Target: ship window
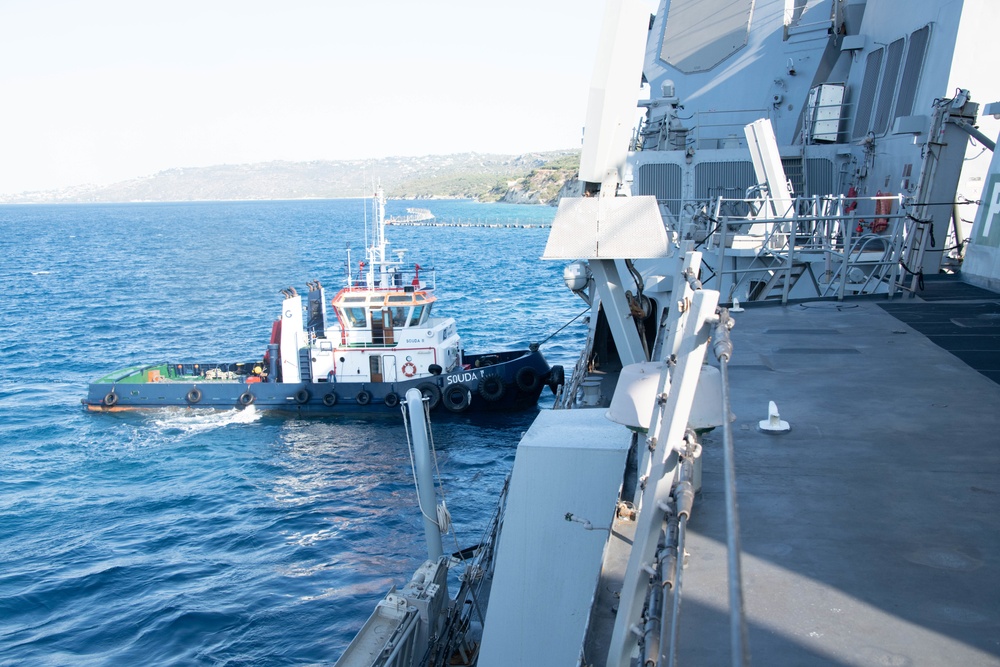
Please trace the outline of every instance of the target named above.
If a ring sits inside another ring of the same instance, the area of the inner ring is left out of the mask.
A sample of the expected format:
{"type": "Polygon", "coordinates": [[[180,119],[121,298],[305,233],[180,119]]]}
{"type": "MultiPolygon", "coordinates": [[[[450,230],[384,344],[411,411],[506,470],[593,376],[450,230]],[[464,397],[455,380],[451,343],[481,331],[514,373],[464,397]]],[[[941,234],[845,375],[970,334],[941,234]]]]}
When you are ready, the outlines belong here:
{"type": "Polygon", "coordinates": [[[366,326],[367,322],[365,310],[363,307],[353,307],[349,308],[346,307],[337,309],[341,312],[341,319],[346,322],[353,328],[362,328],[366,326]]]}
{"type": "Polygon", "coordinates": [[[895,117],[909,116],[911,114],[928,41],[930,26],[925,26],[911,34],[900,83],[898,98],[896,104],[895,117]]]}
{"type": "Polygon", "coordinates": [[[342,300],[343,303],[362,303],[366,301],[367,297],[363,296],[355,296],[351,297],[344,297],[342,300]]]}
{"type": "Polygon", "coordinates": [[[420,323],[424,307],[423,305],[414,307],[410,319],[409,326],[415,326],[420,323]]]}
{"type": "Polygon", "coordinates": [[[402,327],[406,322],[407,308],[397,306],[389,309],[392,314],[392,323],[394,327],[402,327]]]}
{"type": "Polygon", "coordinates": [[[410,295],[392,295],[388,297],[388,303],[411,303],[413,300],[410,295]]]}
{"type": "Polygon", "coordinates": [[[853,139],[859,139],[865,137],[869,130],[876,89],[884,54],[884,48],[880,48],[868,54],[862,87],[858,98],[853,133],[853,139]]]}
{"type": "Polygon", "coordinates": [[[892,100],[895,97],[904,43],[904,39],[898,39],[891,43],[887,49],[886,64],[879,93],[875,116],[874,131],[877,135],[884,135],[888,128],[888,123],[890,116],[892,100]]]}

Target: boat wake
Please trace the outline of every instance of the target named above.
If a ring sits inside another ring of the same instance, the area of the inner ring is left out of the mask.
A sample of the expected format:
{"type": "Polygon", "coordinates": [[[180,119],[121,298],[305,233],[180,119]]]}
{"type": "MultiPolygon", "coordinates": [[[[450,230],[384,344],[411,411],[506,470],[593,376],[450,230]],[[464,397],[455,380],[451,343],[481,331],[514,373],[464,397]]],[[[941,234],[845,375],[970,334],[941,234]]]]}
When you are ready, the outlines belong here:
{"type": "Polygon", "coordinates": [[[155,428],[165,434],[191,434],[211,431],[234,424],[248,424],[258,421],[262,415],[253,405],[244,408],[218,412],[207,412],[183,410],[171,411],[159,414],[152,422],[155,428]]]}

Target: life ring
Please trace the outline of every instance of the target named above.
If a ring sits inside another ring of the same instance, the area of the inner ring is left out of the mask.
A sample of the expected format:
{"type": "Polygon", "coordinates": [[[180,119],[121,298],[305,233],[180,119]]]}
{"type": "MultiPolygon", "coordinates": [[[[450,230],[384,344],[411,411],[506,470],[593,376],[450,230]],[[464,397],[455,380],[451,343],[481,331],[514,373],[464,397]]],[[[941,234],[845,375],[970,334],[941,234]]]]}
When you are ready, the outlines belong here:
{"type": "Polygon", "coordinates": [[[565,384],[565,374],[563,366],[559,365],[556,365],[551,367],[548,377],[548,385],[554,394],[556,392],[559,386],[565,384]]]}
{"type": "Polygon", "coordinates": [[[533,393],[538,389],[540,382],[540,378],[539,374],[534,368],[526,366],[519,369],[515,377],[515,383],[520,390],[525,393],[533,393]]]}
{"type": "Polygon", "coordinates": [[[301,405],[305,404],[309,401],[311,397],[310,393],[307,389],[303,388],[295,392],[294,398],[295,402],[301,405]]]}
{"type": "Polygon", "coordinates": [[[337,402],[337,395],[332,392],[325,395],[322,400],[324,405],[328,407],[333,407],[337,402]]]}
{"type": "Polygon", "coordinates": [[[110,391],[102,400],[102,402],[105,407],[113,407],[117,404],[118,400],[118,395],[114,391],[110,391]]]}
{"type": "Polygon", "coordinates": [[[454,385],[444,392],[442,399],[445,408],[452,412],[459,413],[465,411],[469,406],[471,402],[471,392],[463,385],[454,385]]]}
{"type": "Polygon", "coordinates": [[[393,408],[398,405],[400,400],[398,395],[394,392],[390,392],[383,398],[384,404],[388,407],[393,408]]]}
{"type": "MultiPolygon", "coordinates": [[[[881,191],[877,191],[875,205],[875,216],[886,216],[891,214],[892,210],[892,195],[888,193],[883,194],[881,191]]],[[[883,217],[876,217],[871,224],[871,231],[874,233],[881,233],[887,229],[889,222],[887,218],[883,217]]]]}
{"type": "Polygon", "coordinates": [[[480,396],[486,400],[492,402],[498,401],[504,396],[506,389],[505,383],[500,375],[496,373],[488,373],[483,376],[478,385],[477,390],[480,396]]]}
{"type": "Polygon", "coordinates": [[[417,372],[417,368],[413,362],[408,361],[402,366],[402,370],[403,374],[407,377],[414,377],[417,372]]]}
{"type": "Polygon", "coordinates": [[[437,408],[441,401],[442,397],[442,393],[440,389],[437,385],[430,383],[422,383],[417,387],[421,392],[424,399],[427,399],[428,408],[431,410],[437,408]]]}
{"type": "Polygon", "coordinates": [[[193,388],[187,393],[186,398],[187,401],[192,404],[198,403],[202,397],[202,393],[197,387],[193,388]]]}
{"type": "Polygon", "coordinates": [[[360,390],[356,396],[356,402],[360,405],[364,406],[369,404],[372,398],[371,393],[366,390],[360,390]]]}
{"type": "Polygon", "coordinates": [[[245,391],[239,396],[238,400],[239,404],[245,407],[251,405],[255,402],[255,396],[249,391],[245,391]]]}

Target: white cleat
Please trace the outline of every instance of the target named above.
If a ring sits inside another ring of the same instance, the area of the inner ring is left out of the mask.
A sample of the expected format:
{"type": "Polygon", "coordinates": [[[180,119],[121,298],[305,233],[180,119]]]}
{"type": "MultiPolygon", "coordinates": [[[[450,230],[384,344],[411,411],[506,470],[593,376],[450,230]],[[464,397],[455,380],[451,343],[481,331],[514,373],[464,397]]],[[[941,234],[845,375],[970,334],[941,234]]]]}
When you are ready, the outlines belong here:
{"type": "Polygon", "coordinates": [[[784,433],[790,431],[790,426],[788,422],[781,420],[776,404],[772,401],[769,401],[768,419],[759,421],[758,425],[760,430],[767,433],[784,433]]]}

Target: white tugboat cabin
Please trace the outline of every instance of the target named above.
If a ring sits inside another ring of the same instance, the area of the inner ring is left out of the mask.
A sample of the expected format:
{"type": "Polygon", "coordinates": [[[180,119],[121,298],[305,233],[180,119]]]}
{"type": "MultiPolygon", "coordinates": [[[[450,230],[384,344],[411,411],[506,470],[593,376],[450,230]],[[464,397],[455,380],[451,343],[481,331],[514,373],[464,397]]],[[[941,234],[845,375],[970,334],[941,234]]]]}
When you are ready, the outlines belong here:
{"type": "Polygon", "coordinates": [[[296,382],[309,379],[318,382],[397,382],[459,370],[461,366],[461,345],[454,318],[431,318],[431,312],[436,299],[420,276],[421,265],[404,266],[405,249],[396,251],[396,258],[386,258],[388,245],[384,232],[384,194],[379,186],[374,199],[374,242],[367,250],[367,261],[360,263],[358,277],[347,276],[347,285],[334,296],[331,303],[336,323],[329,327],[323,287],[317,283],[310,285],[306,315],[308,322],[303,325],[302,297],[291,292],[283,304],[279,338],[282,382],[296,382]],[[308,367],[303,374],[302,363],[308,360],[308,367]]]}

